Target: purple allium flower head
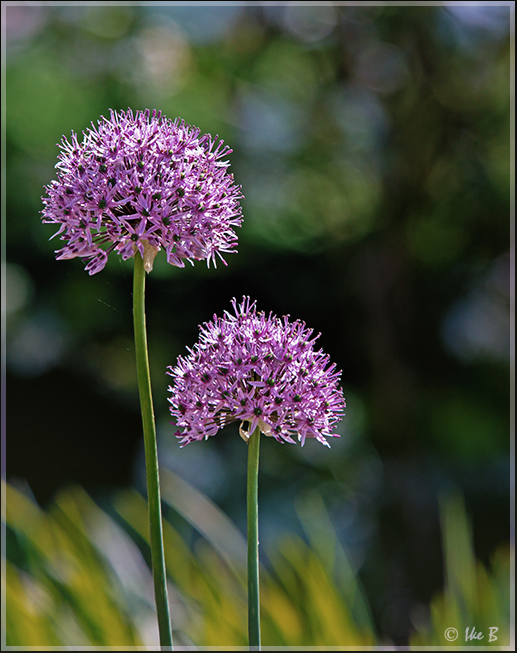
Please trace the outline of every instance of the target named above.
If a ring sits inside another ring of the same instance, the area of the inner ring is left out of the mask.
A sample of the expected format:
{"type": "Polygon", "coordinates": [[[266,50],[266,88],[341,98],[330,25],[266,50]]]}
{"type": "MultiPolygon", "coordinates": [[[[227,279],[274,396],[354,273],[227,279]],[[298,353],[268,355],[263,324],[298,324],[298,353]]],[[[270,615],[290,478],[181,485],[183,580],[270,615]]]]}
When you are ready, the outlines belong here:
{"type": "Polygon", "coordinates": [[[57,178],[44,188],[49,196],[44,198],[43,222],[60,225],[56,234],[68,244],[56,252],[58,260],[79,257],[87,261],[86,269],[93,275],[104,267],[109,253],[118,252],[124,260],[134,256],[137,248],[144,259],[145,268],[149,273],[157,251],[164,249],[169,263],[183,268],[185,259],[192,263],[194,259],[216,263],[216,254],[225,262],[221,253],[234,253],[237,239],[233,228],[241,225],[241,187],[234,184],[233,174],[226,172],[230,162],[222,159],[232,151],[220,141],[177,119],[173,122],[154,110],[151,116],[149,110],[133,112],[111,111],[110,120],[103,117],[84,132],[81,143],[73,131],[69,142],[64,136],[60,144],[57,178]]]}
{"type": "Polygon", "coordinates": [[[292,436],[296,434],[303,447],[306,437],[313,437],[329,447],[326,437],[340,437],[330,431],[344,414],[345,403],[339,383],[340,374],[324,352],[313,348],[318,337],[300,321],[289,322],[287,315],[282,318],[256,311],[255,302],[251,303],[249,297],[244,297],[240,304],[232,300],[235,315],[226,312],[223,318],[215,317],[200,327],[200,340],[186,357],[179,356],[176,367],[169,367],[167,373],[173,377],[173,385],[169,387],[171,412],[178,426],[185,430],[176,433],[182,446],[196,440],[207,439],[225,425],[237,420],[250,422],[246,432],[240,427],[240,434],[246,440],[258,425],[262,432],[281,442],[294,442],[292,436]]]}

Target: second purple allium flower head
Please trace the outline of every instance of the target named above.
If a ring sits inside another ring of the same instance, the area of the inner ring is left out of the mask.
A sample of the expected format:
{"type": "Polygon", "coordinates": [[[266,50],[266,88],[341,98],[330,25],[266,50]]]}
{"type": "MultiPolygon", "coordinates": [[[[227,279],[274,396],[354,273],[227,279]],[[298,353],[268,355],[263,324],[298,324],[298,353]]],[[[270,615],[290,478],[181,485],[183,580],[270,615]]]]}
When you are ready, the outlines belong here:
{"type": "Polygon", "coordinates": [[[58,260],[79,257],[87,261],[86,269],[93,275],[105,266],[109,253],[116,251],[125,260],[140,252],[148,272],[156,253],[164,248],[169,263],[183,268],[184,261],[203,260],[216,264],[216,255],[224,261],[222,254],[235,252],[237,240],[234,228],[241,225],[241,187],[234,184],[233,175],[226,172],[230,163],[222,158],[232,151],[220,141],[177,119],[174,123],[155,111],[133,111],[111,111],[110,119],[103,118],[84,133],[82,142],[73,131],[69,141],[63,136],[57,169],[57,178],[45,188],[49,197],[44,197],[43,222],[59,225],[57,234],[67,245],[56,252],[58,260]]]}
{"type": "Polygon", "coordinates": [[[179,356],[176,367],[169,367],[167,373],[173,377],[173,385],[168,388],[172,395],[169,399],[171,406],[170,410],[178,426],[184,429],[178,436],[182,445],[214,435],[225,425],[236,420],[249,422],[249,428],[244,432],[241,426],[240,433],[245,439],[258,426],[263,433],[274,437],[279,441],[294,442],[293,435],[304,444],[306,438],[311,436],[329,447],[326,437],[339,437],[331,431],[344,414],[345,403],[339,383],[340,374],[322,351],[313,349],[318,336],[301,321],[290,322],[287,317],[279,318],[256,311],[255,304],[245,297],[239,305],[232,299],[235,315],[227,313],[222,319],[217,317],[202,326],[199,341],[186,357],[179,356]]]}

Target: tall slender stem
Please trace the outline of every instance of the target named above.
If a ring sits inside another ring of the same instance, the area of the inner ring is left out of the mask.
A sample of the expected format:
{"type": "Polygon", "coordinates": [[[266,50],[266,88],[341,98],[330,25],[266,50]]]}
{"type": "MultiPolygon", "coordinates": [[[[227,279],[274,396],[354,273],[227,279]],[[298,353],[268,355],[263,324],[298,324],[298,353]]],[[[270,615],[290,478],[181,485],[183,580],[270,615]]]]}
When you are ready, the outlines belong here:
{"type": "Polygon", "coordinates": [[[163,541],[158,462],[155,421],[151,390],[145,317],[145,274],[143,260],[139,253],[135,251],[134,262],[133,313],[138,383],[142,417],[144,437],[147,484],[152,568],[161,650],[171,650],[173,645],[169,611],[163,541]]]}
{"type": "Polygon", "coordinates": [[[248,465],[247,488],[247,536],[248,558],[248,621],[249,647],[253,650],[261,650],[260,631],[260,608],[259,585],[259,559],[258,548],[259,544],[258,533],[258,481],[260,434],[258,426],[248,439],[248,465]]]}

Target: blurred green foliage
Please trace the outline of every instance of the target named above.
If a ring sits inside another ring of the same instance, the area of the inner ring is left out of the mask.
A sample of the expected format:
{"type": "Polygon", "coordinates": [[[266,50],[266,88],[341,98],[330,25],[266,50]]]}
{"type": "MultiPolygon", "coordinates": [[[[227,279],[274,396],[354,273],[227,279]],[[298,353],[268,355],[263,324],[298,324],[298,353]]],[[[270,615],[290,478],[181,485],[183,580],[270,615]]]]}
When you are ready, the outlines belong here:
{"type": "MultiPolygon", "coordinates": [[[[114,498],[112,516],[100,509],[79,486],[61,492],[46,512],[11,485],[5,485],[6,521],[10,543],[6,567],[6,618],[4,635],[7,646],[115,646],[119,648],[157,645],[157,629],[154,619],[151,574],[144,559],[149,559],[147,509],[144,498],[134,491],[125,491],[114,498]]],[[[306,496],[298,506],[309,542],[287,531],[261,571],[262,634],[264,646],[373,646],[390,643],[377,637],[363,589],[344,549],[339,543],[320,496],[306,496]]],[[[170,471],[164,477],[164,500],[189,521],[199,537],[192,548],[170,523],[164,524],[164,539],[170,586],[171,616],[177,646],[247,646],[247,618],[245,569],[246,545],[238,530],[208,498],[170,471]]],[[[503,548],[496,553],[490,573],[476,561],[462,500],[452,496],[442,503],[446,590],[431,601],[430,618],[425,608],[416,616],[416,629],[411,639],[412,646],[444,646],[446,629],[454,627],[461,633],[456,645],[463,645],[465,628],[475,626],[477,631],[487,633],[490,626],[498,628],[494,646],[509,646],[510,638],[509,550],[503,548]]],[[[472,643],[487,646],[487,638],[472,643]]]]}
{"type": "Polygon", "coordinates": [[[476,558],[473,550],[471,529],[466,516],[462,498],[458,495],[453,495],[443,500],[441,513],[442,521],[443,544],[445,556],[445,591],[432,599],[430,607],[431,622],[425,624],[421,623],[410,640],[412,646],[441,647],[447,642],[443,634],[450,628],[454,628],[458,633],[457,645],[475,645],[486,646],[491,643],[496,646],[511,646],[515,639],[514,624],[511,620],[511,589],[508,581],[511,577],[511,570],[514,566],[514,550],[509,547],[501,547],[492,556],[490,572],[476,558]],[[477,640],[467,639],[467,632],[471,636],[473,629],[483,636],[477,640]],[[494,639],[489,639],[492,631],[494,639]]]}
{"type": "MultiPolygon", "coordinates": [[[[443,581],[437,496],[451,487],[460,487],[473,524],[475,556],[487,567],[496,548],[509,541],[510,323],[510,228],[510,71],[514,48],[510,6],[487,5],[377,6],[269,4],[191,5],[140,3],[125,5],[5,4],[5,262],[7,346],[7,479],[26,479],[40,505],[50,504],[56,491],[70,483],[79,484],[98,501],[114,488],[143,487],[142,443],[132,340],[131,264],[112,257],[103,273],[89,278],[79,260],[55,262],[51,227],[40,222],[42,188],[55,177],[56,143],[72,129],[79,133],[111,108],[158,109],[220,136],[234,149],[229,161],[245,196],[238,255],[229,257],[228,266],[209,271],[202,263],[179,271],[158,255],[147,285],[147,319],[161,466],[174,470],[209,495],[243,532],[245,449],[232,425],[209,442],[179,450],[169,421],[165,369],[198,338],[197,325],[229,308],[232,296],[252,295],[261,310],[304,320],[321,335],[320,344],[341,370],[348,412],[330,452],[310,442],[302,449],[265,442],[261,456],[261,542],[274,549],[288,530],[295,560],[303,559],[300,518],[291,501],[303,491],[320,495],[367,591],[378,640],[407,645],[413,611],[439,592],[443,581]]],[[[302,625],[292,625],[292,637],[314,642],[316,625],[304,615],[301,592],[288,601],[302,625]]],[[[61,589],[46,590],[57,609],[70,612],[61,589]]],[[[371,633],[360,608],[349,621],[371,633]]],[[[72,615],[70,628],[94,634],[72,615]]],[[[331,591],[351,605],[343,584],[331,591]]],[[[119,616],[117,622],[130,638],[131,622],[119,616]]],[[[105,610],[122,610],[114,593],[105,610]]],[[[309,568],[325,567],[328,550],[309,568]]],[[[296,585],[297,569],[285,573],[296,585]]],[[[86,583],[74,600],[85,600],[86,583]]]]}

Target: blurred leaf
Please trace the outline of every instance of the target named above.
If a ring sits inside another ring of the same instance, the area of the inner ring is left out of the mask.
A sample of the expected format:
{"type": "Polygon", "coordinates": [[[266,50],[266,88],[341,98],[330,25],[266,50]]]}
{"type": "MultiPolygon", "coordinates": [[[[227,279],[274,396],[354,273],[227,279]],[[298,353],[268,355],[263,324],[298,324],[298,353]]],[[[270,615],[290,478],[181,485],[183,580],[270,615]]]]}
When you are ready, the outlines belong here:
{"type": "Polygon", "coordinates": [[[350,562],[349,557],[343,546],[338,539],[320,495],[314,492],[297,502],[297,511],[306,533],[311,547],[325,566],[326,573],[335,582],[337,587],[344,598],[356,624],[368,632],[374,632],[373,620],[364,591],[350,562]]]}
{"type": "Polygon", "coordinates": [[[5,572],[2,576],[6,591],[4,594],[6,609],[5,615],[6,619],[5,624],[6,641],[7,645],[25,647],[31,646],[38,647],[43,643],[48,646],[58,646],[62,643],[55,631],[56,626],[53,619],[49,619],[42,609],[42,596],[48,600],[48,595],[43,588],[31,577],[23,574],[7,561],[5,565],[5,572]]]}
{"type": "Polygon", "coordinates": [[[411,647],[441,647],[486,646],[504,647],[509,646],[514,635],[510,627],[510,569],[514,553],[507,547],[500,547],[493,556],[492,568],[490,572],[475,558],[470,527],[462,498],[459,494],[454,494],[442,499],[440,506],[445,567],[445,590],[433,598],[430,607],[430,623],[416,623],[417,631],[410,639],[411,647]],[[467,628],[471,634],[473,628],[483,635],[483,639],[466,641],[467,628]],[[458,637],[451,642],[444,634],[451,628],[457,629],[458,637]],[[492,633],[496,638],[489,642],[490,628],[498,629],[492,633]]]}
{"type": "MultiPolygon", "coordinates": [[[[47,512],[11,486],[6,484],[6,526],[12,530],[24,551],[28,567],[23,571],[6,559],[6,635],[9,646],[138,646],[143,640],[141,629],[157,637],[149,569],[141,569],[130,532],[148,543],[147,505],[135,491],[119,493],[113,505],[131,530],[125,533],[78,487],[61,492],[47,512]]],[[[262,568],[261,584],[263,646],[375,646],[376,639],[368,605],[356,575],[338,540],[320,496],[312,493],[297,504],[311,546],[294,534],[284,534],[270,557],[271,571],[262,568]]],[[[176,475],[165,472],[164,486],[168,500],[203,536],[192,551],[169,523],[163,523],[167,570],[174,585],[170,585],[171,616],[178,645],[216,646],[245,646],[247,641],[247,616],[242,538],[226,516],[205,496],[176,475]]],[[[412,646],[443,646],[445,628],[455,627],[463,634],[467,626],[486,632],[491,627],[498,626],[498,643],[509,642],[510,624],[509,588],[510,552],[500,549],[494,556],[490,574],[474,558],[469,527],[461,499],[456,496],[442,503],[442,519],[447,582],[445,592],[434,598],[430,606],[431,626],[418,624],[418,631],[411,639],[412,646]]]]}
{"type": "Polygon", "coordinates": [[[242,576],[242,569],[247,565],[246,540],[227,516],[211,501],[203,494],[176,474],[168,469],[162,469],[161,474],[161,487],[163,500],[171,506],[205,537],[237,576],[241,575],[241,579],[244,583],[246,578],[242,576]]]}
{"type": "MultiPolygon", "coordinates": [[[[41,590],[48,598],[35,613],[34,620],[36,626],[40,617],[63,626],[60,636],[65,644],[104,645],[120,646],[127,645],[138,645],[141,641],[123,606],[121,597],[117,590],[117,584],[105,561],[86,532],[83,516],[99,510],[81,488],[61,493],[48,513],[43,512],[10,485],[6,485],[6,523],[16,534],[29,562],[29,570],[34,587],[41,586],[41,590]]],[[[19,600],[17,604],[21,614],[31,615],[31,611],[19,600]]]]}

